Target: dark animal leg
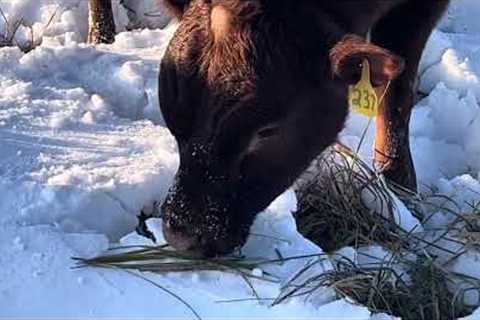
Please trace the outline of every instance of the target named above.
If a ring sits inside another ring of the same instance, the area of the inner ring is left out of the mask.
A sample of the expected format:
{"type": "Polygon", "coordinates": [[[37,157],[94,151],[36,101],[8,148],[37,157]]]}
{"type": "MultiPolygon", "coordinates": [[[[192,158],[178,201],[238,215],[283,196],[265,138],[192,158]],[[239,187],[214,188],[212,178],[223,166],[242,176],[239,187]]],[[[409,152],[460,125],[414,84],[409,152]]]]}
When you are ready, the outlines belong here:
{"type": "Polygon", "coordinates": [[[148,228],[146,221],[151,218],[157,218],[161,217],[159,211],[159,203],[155,201],[153,204],[153,211],[150,213],[146,213],[143,209],[137,217],[138,221],[138,224],[135,230],[136,230],[137,234],[145,237],[151,240],[155,243],[156,243],[156,238],[154,234],[148,228]]]}
{"type": "Polygon", "coordinates": [[[414,87],[419,63],[423,50],[432,30],[448,5],[448,0],[410,0],[391,11],[377,23],[372,30],[372,42],[397,54],[405,59],[405,70],[398,78],[391,83],[389,87],[377,118],[377,124],[375,144],[375,162],[377,166],[388,180],[413,191],[417,190],[416,176],[409,145],[409,122],[414,100],[414,87]]]}

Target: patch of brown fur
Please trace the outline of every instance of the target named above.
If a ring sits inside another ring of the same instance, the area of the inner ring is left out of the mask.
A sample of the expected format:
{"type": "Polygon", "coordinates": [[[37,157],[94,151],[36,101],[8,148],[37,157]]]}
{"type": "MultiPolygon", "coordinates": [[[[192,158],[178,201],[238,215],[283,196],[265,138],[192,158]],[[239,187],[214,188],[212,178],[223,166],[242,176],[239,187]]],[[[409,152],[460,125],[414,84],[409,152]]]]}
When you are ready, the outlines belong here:
{"type": "Polygon", "coordinates": [[[214,36],[214,41],[216,42],[220,41],[226,37],[231,30],[232,23],[233,18],[231,12],[221,5],[216,5],[218,6],[213,7],[211,13],[211,22],[210,26],[214,36]]]}
{"type": "Polygon", "coordinates": [[[260,14],[261,9],[258,1],[218,0],[212,1],[212,15],[220,14],[215,17],[221,21],[212,22],[212,36],[203,55],[200,59],[202,72],[205,74],[209,85],[218,87],[228,85],[234,83],[239,87],[235,89],[239,92],[247,90],[251,90],[255,79],[255,73],[252,69],[252,63],[249,59],[255,50],[252,40],[252,31],[251,27],[252,21],[260,14]],[[220,10],[215,14],[215,10],[220,10]]]}
{"type": "Polygon", "coordinates": [[[212,0],[212,7],[220,5],[227,9],[235,19],[236,24],[240,24],[249,23],[262,12],[261,7],[260,1],[256,0],[212,0]]]}

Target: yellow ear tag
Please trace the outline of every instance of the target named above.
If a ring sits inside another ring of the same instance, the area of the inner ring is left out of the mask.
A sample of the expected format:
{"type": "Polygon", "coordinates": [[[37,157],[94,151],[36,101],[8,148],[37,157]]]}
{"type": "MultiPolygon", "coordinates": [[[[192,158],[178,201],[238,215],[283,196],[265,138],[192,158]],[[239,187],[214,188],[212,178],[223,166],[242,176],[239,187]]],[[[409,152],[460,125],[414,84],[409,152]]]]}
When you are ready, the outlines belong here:
{"type": "Polygon", "coordinates": [[[348,97],[349,104],[353,111],[364,115],[368,117],[376,117],[378,113],[378,98],[376,93],[371,83],[370,76],[370,66],[368,60],[365,59],[362,64],[362,73],[360,81],[356,84],[349,87],[349,99],[348,97]]]}

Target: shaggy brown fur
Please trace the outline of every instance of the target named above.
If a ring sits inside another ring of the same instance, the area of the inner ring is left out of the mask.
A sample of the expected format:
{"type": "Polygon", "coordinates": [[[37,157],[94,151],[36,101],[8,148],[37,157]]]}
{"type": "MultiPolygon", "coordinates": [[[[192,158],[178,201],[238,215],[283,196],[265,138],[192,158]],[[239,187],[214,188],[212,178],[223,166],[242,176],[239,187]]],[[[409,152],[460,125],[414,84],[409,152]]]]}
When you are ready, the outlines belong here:
{"type": "MultiPolygon", "coordinates": [[[[248,57],[251,53],[253,46],[251,40],[252,38],[250,26],[242,20],[243,23],[239,23],[239,19],[228,5],[229,0],[224,4],[215,6],[217,7],[221,6],[231,17],[228,28],[228,33],[222,35],[221,39],[215,38],[215,32],[211,33],[205,45],[205,49],[199,60],[199,64],[201,67],[201,72],[206,76],[208,84],[212,86],[225,84],[232,75],[236,74],[239,79],[246,79],[254,83],[255,74],[248,62],[248,57]]],[[[249,82],[243,85],[250,86],[249,82]]],[[[235,8],[240,10],[242,8],[235,8]]]]}
{"type": "Polygon", "coordinates": [[[211,13],[211,29],[214,37],[214,41],[217,42],[221,41],[231,32],[233,23],[233,17],[230,11],[221,5],[216,5],[218,6],[213,7],[211,13]]]}

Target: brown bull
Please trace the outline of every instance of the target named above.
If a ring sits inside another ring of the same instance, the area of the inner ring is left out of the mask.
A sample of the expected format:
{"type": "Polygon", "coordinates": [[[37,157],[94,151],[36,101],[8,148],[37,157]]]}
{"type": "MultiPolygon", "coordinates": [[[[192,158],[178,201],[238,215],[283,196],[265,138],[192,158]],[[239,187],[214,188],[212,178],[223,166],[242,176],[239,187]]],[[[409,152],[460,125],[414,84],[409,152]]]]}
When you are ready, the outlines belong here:
{"type": "Polygon", "coordinates": [[[172,12],[181,22],[162,61],[160,76],[160,104],[167,125],[177,140],[180,154],[180,166],[175,182],[163,206],[165,237],[173,247],[209,256],[227,253],[245,242],[256,214],[266,208],[271,201],[289,187],[315,157],[336,140],[338,134],[343,128],[348,111],[347,98],[348,86],[359,81],[362,60],[370,61],[372,83],[379,88],[392,81],[377,120],[375,160],[387,178],[408,188],[416,189],[416,179],[410,152],[408,127],[413,101],[413,88],[420,58],[429,35],[448,4],[447,0],[228,0],[164,0],[172,12]],[[371,43],[364,39],[370,31],[371,43]]]}

